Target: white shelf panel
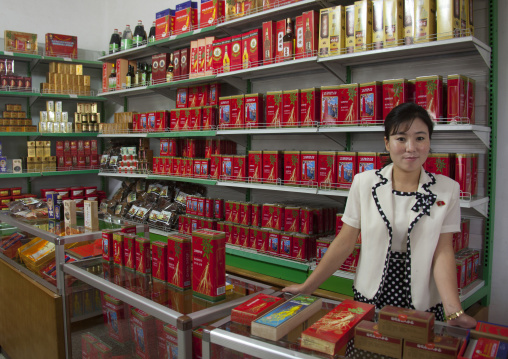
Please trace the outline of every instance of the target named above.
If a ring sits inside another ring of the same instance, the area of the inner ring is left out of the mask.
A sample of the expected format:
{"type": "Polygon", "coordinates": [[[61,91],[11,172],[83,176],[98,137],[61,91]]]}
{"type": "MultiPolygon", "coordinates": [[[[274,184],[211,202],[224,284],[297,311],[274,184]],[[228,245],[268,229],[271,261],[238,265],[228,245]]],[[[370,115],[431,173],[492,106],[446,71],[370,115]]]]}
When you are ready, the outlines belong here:
{"type": "Polygon", "coordinates": [[[99,176],[114,177],[133,178],[146,178],[149,176],[146,174],[133,174],[119,173],[103,172],[99,172],[99,176]]]}

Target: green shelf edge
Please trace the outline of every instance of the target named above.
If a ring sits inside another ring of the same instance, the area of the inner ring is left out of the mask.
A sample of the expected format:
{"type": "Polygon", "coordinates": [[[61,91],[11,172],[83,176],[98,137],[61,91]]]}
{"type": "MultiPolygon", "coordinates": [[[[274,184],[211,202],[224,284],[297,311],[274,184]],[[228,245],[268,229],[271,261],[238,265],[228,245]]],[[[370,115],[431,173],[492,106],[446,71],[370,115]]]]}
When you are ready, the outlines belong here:
{"type": "Polygon", "coordinates": [[[44,177],[51,176],[68,175],[85,174],[98,174],[100,170],[96,169],[93,169],[89,170],[83,170],[57,171],[43,172],[40,174],[44,177]]]}
{"type": "Polygon", "coordinates": [[[287,260],[275,256],[265,255],[244,251],[229,247],[226,247],[226,253],[233,254],[237,256],[247,258],[254,259],[262,263],[270,263],[280,265],[289,268],[296,269],[301,271],[308,272],[310,267],[309,264],[300,263],[295,261],[287,260]]]}
{"type": "Polygon", "coordinates": [[[0,132],[0,137],[14,137],[18,136],[25,137],[34,136],[38,136],[41,134],[38,132],[0,132]]]}
{"type": "Polygon", "coordinates": [[[95,132],[83,132],[79,133],[40,133],[38,134],[44,137],[97,137],[99,133],[95,132]]]}
{"type": "Polygon", "coordinates": [[[43,98],[53,98],[57,99],[74,100],[86,100],[101,101],[106,101],[106,99],[101,97],[95,96],[84,96],[76,95],[76,97],[71,97],[71,95],[65,94],[53,94],[41,93],[37,95],[43,98]]]}
{"type": "Polygon", "coordinates": [[[218,76],[214,75],[209,75],[211,76],[204,76],[191,79],[188,79],[176,81],[153,85],[149,85],[147,88],[151,90],[154,89],[169,87],[173,87],[184,84],[196,82],[204,82],[215,79],[218,76]]]}
{"type": "MultiPolygon", "coordinates": [[[[332,275],[326,280],[323,283],[319,288],[341,294],[353,297],[354,295],[352,287],[353,285],[353,280],[351,279],[332,275]]],[[[314,271],[309,271],[309,277],[312,272],[314,271]]]]}
{"type": "Polygon", "coordinates": [[[490,294],[490,287],[486,285],[485,285],[473,294],[468,298],[462,302],[462,306],[465,310],[466,309],[470,307],[477,302],[484,298],[488,297],[490,294]]]}
{"type": "Polygon", "coordinates": [[[216,185],[217,180],[200,179],[196,178],[178,177],[174,176],[154,175],[150,175],[146,178],[148,179],[161,180],[168,180],[182,182],[196,183],[200,184],[211,185],[216,185]]]}
{"type": "Polygon", "coordinates": [[[0,173],[0,179],[7,178],[21,178],[36,177],[40,177],[41,175],[42,174],[38,172],[36,173],[0,173]]]}
{"type": "Polygon", "coordinates": [[[7,91],[6,91],[0,91],[0,96],[4,96],[23,97],[37,97],[41,95],[40,93],[28,92],[7,91]]]}
{"type": "Polygon", "coordinates": [[[211,131],[189,131],[167,132],[155,132],[147,133],[147,137],[150,138],[155,138],[178,137],[214,137],[218,134],[217,133],[216,131],[209,130],[211,131]]]}
{"type": "Polygon", "coordinates": [[[0,50],[0,55],[3,56],[8,56],[16,58],[16,57],[22,59],[20,58],[33,59],[40,59],[43,58],[39,55],[32,54],[18,53],[10,51],[7,51],[9,54],[6,54],[6,51],[1,51],[0,50]],[[12,54],[11,56],[10,54],[11,52],[12,54]]]}
{"type": "Polygon", "coordinates": [[[102,68],[103,63],[98,61],[88,60],[82,60],[78,59],[66,58],[47,56],[40,56],[40,60],[55,61],[69,63],[74,63],[86,65],[96,65],[98,69],[99,67],[102,68]]]}
{"type": "Polygon", "coordinates": [[[205,27],[201,29],[199,29],[198,33],[195,33],[196,30],[190,31],[182,34],[176,35],[176,37],[172,39],[170,39],[170,37],[154,41],[147,44],[147,47],[165,45],[165,44],[169,44],[174,41],[177,40],[195,35],[200,35],[200,34],[215,30],[216,29],[216,25],[212,25],[212,26],[205,27]]]}

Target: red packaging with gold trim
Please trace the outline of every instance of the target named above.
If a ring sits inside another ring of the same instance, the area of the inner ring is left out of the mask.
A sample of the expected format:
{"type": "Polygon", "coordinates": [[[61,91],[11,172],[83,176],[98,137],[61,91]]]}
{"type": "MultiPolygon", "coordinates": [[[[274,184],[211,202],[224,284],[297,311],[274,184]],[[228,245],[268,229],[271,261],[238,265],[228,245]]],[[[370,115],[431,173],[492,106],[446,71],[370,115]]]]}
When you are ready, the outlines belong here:
{"type": "Polygon", "coordinates": [[[167,243],[165,243],[160,241],[156,241],[151,243],[152,253],[152,276],[157,279],[164,281],[167,281],[167,243]]]}
{"type": "Polygon", "coordinates": [[[265,229],[257,229],[256,232],[256,250],[260,252],[265,252],[267,251],[268,243],[269,230],[265,229]]]}
{"type": "Polygon", "coordinates": [[[318,157],[318,151],[302,151],[300,156],[301,164],[301,184],[305,186],[316,186],[318,183],[317,179],[318,157]]]}
{"type": "Polygon", "coordinates": [[[337,180],[338,188],[343,188],[345,189],[350,188],[353,179],[357,172],[357,152],[337,152],[337,180]]]}
{"type": "Polygon", "coordinates": [[[136,237],[138,237],[134,234],[125,234],[124,237],[124,263],[125,267],[132,269],[136,269],[136,258],[135,245],[136,237]]]}
{"type": "Polygon", "coordinates": [[[276,127],[280,127],[282,123],[283,109],[283,91],[270,91],[272,92],[267,92],[266,97],[266,127],[269,128],[276,127]]]}
{"type": "Polygon", "coordinates": [[[241,226],[237,226],[238,245],[246,248],[250,248],[250,244],[249,227],[240,225],[241,226]]]}
{"type": "Polygon", "coordinates": [[[405,79],[395,79],[391,80],[383,80],[383,118],[385,118],[392,109],[401,104],[409,101],[410,97],[410,86],[409,82],[405,79]]]}
{"type": "Polygon", "coordinates": [[[340,86],[322,86],[321,89],[321,107],[320,124],[324,126],[335,126],[339,124],[339,107],[340,103],[339,100],[340,86]]]}
{"type": "Polygon", "coordinates": [[[245,119],[244,117],[245,128],[262,128],[265,124],[264,119],[263,94],[246,94],[245,97],[245,119]]]}
{"type": "Polygon", "coordinates": [[[222,163],[222,156],[220,155],[211,155],[210,171],[210,175],[211,179],[219,179],[221,175],[222,163]]]}
{"type": "Polygon", "coordinates": [[[263,43],[263,65],[274,63],[275,56],[277,49],[276,24],[276,22],[272,21],[268,21],[263,23],[262,29],[263,43]]]}
{"type": "Polygon", "coordinates": [[[263,182],[263,160],[262,151],[249,151],[248,156],[248,182],[263,182]]]}
{"type": "Polygon", "coordinates": [[[355,348],[366,351],[398,359],[402,358],[403,339],[390,337],[384,335],[379,333],[378,324],[367,320],[363,320],[355,326],[355,348]]]}
{"type": "Polygon", "coordinates": [[[442,174],[451,178],[454,178],[454,174],[453,155],[448,153],[432,153],[428,155],[428,156],[426,161],[423,166],[426,171],[437,174],[442,174]]]}
{"type": "Polygon", "coordinates": [[[251,208],[252,210],[252,204],[250,203],[245,203],[243,202],[239,204],[240,211],[239,216],[240,224],[242,225],[249,226],[251,223],[252,213],[251,208]]]}
{"type": "Polygon", "coordinates": [[[283,97],[282,101],[283,105],[282,127],[300,127],[300,91],[298,88],[297,90],[283,91],[283,97]]]}
{"type": "Polygon", "coordinates": [[[287,232],[300,232],[300,223],[301,225],[300,216],[300,207],[290,207],[286,206],[284,209],[284,219],[285,217],[284,226],[284,231],[287,232]]]}
{"type": "Polygon", "coordinates": [[[471,194],[471,185],[472,181],[471,179],[472,173],[471,166],[472,158],[471,154],[460,154],[456,153],[455,156],[455,164],[454,179],[458,182],[460,187],[461,195],[466,195],[471,194]]]}
{"type": "Polygon", "coordinates": [[[449,75],[447,79],[447,90],[448,94],[447,99],[447,122],[467,122],[468,110],[468,106],[467,77],[462,75],[449,75]]]}
{"type": "Polygon", "coordinates": [[[113,245],[114,263],[120,265],[124,266],[124,247],[123,240],[124,234],[122,233],[113,233],[113,245]]]}
{"type": "Polygon", "coordinates": [[[221,171],[221,180],[231,180],[233,176],[233,156],[222,156],[221,159],[222,166],[221,171]]]}
{"type": "Polygon", "coordinates": [[[292,233],[291,233],[284,232],[280,234],[279,253],[280,256],[289,258],[291,257],[291,253],[293,237],[292,233]]]}
{"type": "Polygon", "coordinates": [[[231,68],[230,71],[236,71],[242,69],[242,34],[238,34],[231,37],[231,52],[229,56],[230,56],[231,64],[230,63],[231,68]]]}
{"type": "Polygon", "coordinates": [[[263,167],[263,183],[269,183],[274,184],[278,181],[283,178],[283,159],[281,151],[263,151],[263,161],[262,159],[263,167]]]}
{"type": "Polygon", "coordinates": [[[317,88],[310,88],[308,89],[302,89],[300,93],[300,117],[301,127],[314,127],[318,124],[320,120],[321,98],[321,89],[317,88]]]}
{"type": "Polygon", "coordinates": [[[263,205],[261,204],[253,203],[251,207],[251,225],[255,227],[261,227],[262,221],[262,209],[263,205]]]}
{"type": "Polygon", "coordinates": [[[379,331],[385,335],[392,337],[404,338],[406,340],[413,341],[424,345],[434,340],[434,324],[435,318],[434,313],[401,308],[387,305],[379,311],[378,320],[379,331]]]}
{"type": "Polygon", "coordinates": [[[168,284],[181,289],[186,289],[191,287],[191,270],[192,262],[191,264],[192,241],[191,237],[188,235],[175,234],[168,236],[168,245],[167,249],[168,259],[168,284]]]}
{"type": "Polygon", "coordinates": [[[436,121],[443,118],[443,99],[443,78],[439,75],[432,76],[428,76],[416,77],[415,88],[415,103],[426,109],[433,121],[436,121]]]}
{"type": "Polygon", "coordinates": [[[222,129],[227,129],[230,127],[231,119],[231,97],[223,97],[219,98],[219,119],[218,117],[219,123],[219,129],[224,130],[222,129]]]}
{"type": "Polygon", "coordinates": [[[309,258],[308,247],[311,237],[307,235],[300,233],[294,233],[293,236],[292,246],[291,253],[291,258],[301,261],[305,261],[309,258]]]}
{"type": "Polygon", "coordinates": [[[151,273],[151,257],[150,244],[150,240],[142,237],[137,237],[135,242],[136,248],[136,271],[145,274],[151,273]]]}
{"type": "Polygon", "coordinates": [[[268,241],[267,252],[273,254],[279,254],[280,238],[280,232],[276,231],[271,231],[268,235],[268,241]]]}
{"type": "Polygon", "coordinates": [[[247,172],[248,164],[248,157],[246,156],[233,156],[233,169],[232,180],[236,181],[245,182],[248,174],[247,172]]]}
{"type": "Polygon", "coordinates": [[[216,126],[217,124],[217,111],[216,107],[210,106],[204,106],[202,110],[202,125],[201,129],[204,130],[210,130],[216,126]]]}
{"type": "Polygon", "coordinates": [[[224,200],[222,199],[214,199],[214,218],[219,219],[221,220],[225,218],[224,209],[224,200]]]}
{"type": "Polygon", "coordinates": [[[337,170],[336,161],[336,152],[318,151],[318,172],[317,179],[319,187],[325,189],[331,189],[337,182],[337,175],[336,168],[337,170]]]}
{"type": "Polygon", "coordinates": [[[358,152],[357,156],[358,160],[358,172],[356,173],[361,173],[370,170],[376,169],[377,158],[377,154],[373,152],[358,152]]]}
{"type": "Polygon", "coordinates": [[[338,114],[338,125],[355,125],[359,123],[360,116],[359,111],[360,107],[359,106],[359,84],[345,84],[339,86],[339,90],[338,99],[339,103],[338,114]]]}
{"type": "Polygon", "coordinates": [[[314,234],[314,220],[313,211],[311,208],[307,207],[303,207],[301,208],[300,209],[300,230],[302,234],[304,234],[309,235],[314,234]]]}
{"type": "Polygon", "coordinates": [[[300,151],[284,151],[284,185],[300,185],[301,177],[301,163],[300,165],[301,158],[300,151]]]}
{"type": "Polygon", "coordinates": [[[359,93],[360,91],[360,124],[374,124],[383,122],[382,111],[383,106],[382,87],[382,83],[379,81],[375,81],[373,82],[360,84],[359,93]]]}

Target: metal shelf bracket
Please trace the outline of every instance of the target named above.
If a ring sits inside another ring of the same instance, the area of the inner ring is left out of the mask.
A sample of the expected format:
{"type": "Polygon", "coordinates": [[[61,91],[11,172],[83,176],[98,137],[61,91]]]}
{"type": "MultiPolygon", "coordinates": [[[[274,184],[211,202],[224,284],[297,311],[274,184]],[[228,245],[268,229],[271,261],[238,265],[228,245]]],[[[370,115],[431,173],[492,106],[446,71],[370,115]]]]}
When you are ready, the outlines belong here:
{"type": "Polygon", "coordinates": [[[489,150],[490,148],[490,132],[485,131],[481,131],[473,130],[473,132],[482,142],[489,150]]]}
{"type": "Polygon", "coordinates": [[[347,83],[347,71],[345,66],[339,63],[331,61],[329,62],[322,62],[318,61],[318,62],[321,66],[332,74],[343,83],[347,83]]]}
{"type": "Polygon", "coordinates": [[[237,77],[231,76],[224,76],[220,79],[226,82],[230,85],[234,87],[243,93],[247,93],[247,91],[248,81],[237,77]]]}

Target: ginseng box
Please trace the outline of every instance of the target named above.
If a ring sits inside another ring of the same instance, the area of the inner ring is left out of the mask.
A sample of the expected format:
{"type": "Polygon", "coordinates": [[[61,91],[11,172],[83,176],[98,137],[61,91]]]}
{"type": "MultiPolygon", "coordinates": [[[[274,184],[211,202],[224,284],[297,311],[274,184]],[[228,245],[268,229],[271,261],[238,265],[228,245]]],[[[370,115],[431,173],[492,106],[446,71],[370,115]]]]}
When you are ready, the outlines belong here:
{"type": "Polygon", "coordinates": [[[248,173],[248,182],[263,182],[263,151],[249,151],[248,156],[248,162],[249,166],[248,173]]]}
{"type": "Polygon", "coordinates": [[[383,80],[383,118],[387,118],[386,117],[392,109],[401,104],[409,101],[410,97],[409,91],[410,89],[410,85],[406,79],[395,79],[391,80],[383,80]]]}
{"type": "Polygon", "coordinates": [[[402,357],[403,340],[400,338],[394,338],[386,336],[380,333],[379,332],[377,323],[371,321],[363,320],[355,326],[355,348],[397,359],[401,359],[402,357]]]}
{"type": "Polygon", "coordinates": [[[345,7],[345,43],[346,53],[351,53],[355,52],[355,42],[356,44],[355,35],[355,18],[356,20],[355,13],[355,5],[349,5],[345,7]]]}
{"type": "Polygon", "coordinates": [[[448,93],[447,100],[448,101],[447,108],[447,122],[466,122],[468,115],[468,104],[467,77],[462,75],[449,75],[447,79],[447,89],[448,93]]]}
{"type": "Polygon", "coordinates": [[[246,180],[247,175],[248,161],[248,157],[246,156],[233,156],[233,170],[232,177],[231,179],[235,181],[240,181],[242,182],[246,180]]]}
{"type": "Polygon", "coordinates": [[[291,233],[281,233],[280,235],[279,254],[280,256],[289,258],[291,257],[291,253],[293,236],[291,233]]]}
{"type": "Polygon", "coordinates": [[[291,258],[301,261],[306,261],[309,257],[309,253],[308,251],[309,243],[311,240],[311,236],[300,233],[294,233],[293,236],[292,246],[291,253],[291,258]]]}
{"type": "Polygon", "coordinates": [[[260,66],[262,59],[261,34],[261,30],[257,29],[254,29],[245,34],[242,35],[243,48],[242,51],[242,57],[248,56],[242,59],[242,69],[250,68],[260,66]]]}
{"type": "Polygon", "coordinates": [[[201,0],[200,13],[200,18],[199,27],[203,28],[217,24],[218,19],[224,17],[225,13],[225,5],[224,1],[210,0],[201,0]]]}
{"type": "Polygon", "coordinates": [[[134,234],[125,234],[124,237],[124,261],[125,267],[132,269],[136,269],[136,254],[135,249],[136,249],[135,245],[136,237],[138,237],[134,234]]]}
{"type": "Polygon", "coordinates": [[[384,4],[384,0],[372,0],[372,49],[380,49],[384,47],[384,36],[385,30],[383,21],[384,19],[383,12],[384,4]]]}
{"type": "Polygon", "coordinates": [[[472,168],[472,156],[469,154],[462,154],[456,153],[455,158],[454,179],[458,182],[460,187],[460,191],[466,194],[471,194],[472,184],[473,169],[472,168]]]}
{"type": "Polygon", "coordinates": [[[255,244],[256,242],[256,247],[255,249],[259,252],[266,252],[267,250],[268,245],[269,229],[265,229],[263,228],[261,229],[255,229],[256,237],[255,244]]]}
{"type": "Polygon", "coordinates": [[[383,11],[384,39],[384,47],[390,47],[402,45],[404,36],[403,15],[404,14],[403,1],[399,0],[384,0],[383,11]]]}
{"type": "Polygon", "coordinates": [[[229,128],[236,129],[240,129],[245,127],[244,104],[244,95],[238,95],[236,96],[231,96],[230,101],[230,115],[231,113],[229,128]]]}
{"type": "Polygon", "coordinates": [[[377,158],[377,154],[373,152],[358,152],[357,154],[358,168],[358,172],[356,173],[361,173],[369,170],[378,169],[376,168],[377,158]]]}
{"type": "Polygon", "coordinates": [[[308,207],[304,207],[300,208],[300,232],[303,234],[310,235],[314,233],[314,217],[312,211],[312,209],[308,207]]]}
{"type": "Polygon", "coordinates": [[[284,231],[287,232],[299,232],[300,230],[300,208],[298,207],[290,207],[286,206],[284,210],[284,219],[285,217],[284,224],[284,231]]]}
{"type": "Polygon", "coordinates": [[[180,79],[188,79],[189,77],[189,66],[190,62],[189,60],[190,48],[184,48],[180,50],[180,79]]]}
{"type": "Polygon", "coordinates": [[[302,151],[300,156],[301,172],[301,186],[313,186],[317,185],[317,173],[316,175],[317,167],[318,155],[317,151],[302,151]]]}
{"type": "Polygon", "coordinates": [[[192,240],[190,236],[181,234],[175,234],[168,236],[168,245],[167,249],[168,259],[168,284],[176,287],[180,289],[186,289],[191,287],[191,268],[192,264],[191,262],[192,240]]]}
{"type": "Polygon", "coordinates": [[[269,311],[282,301],[284,300],[281,298],[261,293],[238,306],[232,309],[231,316],[231,321],[239,323],[250,327],[251,322],[264,314],[269,311]]]}
{"type": "Polygon", "coordinates": [[[339,86],[326,86],[321,88],[321,109],[320,124],[326,126],[335,126],[339,124],[339,86]]]}
{"type": "Polygon", "coordinates": [[[232,179],[233,171],[233,156],[222,156],[221,160],[222,166],[220,178],[224,180],[230,180],[232,179]]]}
{"type": "Polygon", "coordinates": [[[317,180],[319,188],[329,189],[337,183],[336,152],[330,151],[318,151],[318,161],[317,180]]]}
{"type": "Polygon", "coordinates": [[[114,251],[113,234],[118,230],[103,230],[102,233],[102,257],[105,261],[109,261],[113,260],[114,251]]]}
{"type": "Polygon", "coordinates": [[[45,44],[46,56],[52,56],[77,59],[78,55],[77,38],[78,37],[74,36],[57,34],[49,33],[45,33],[45,44]]]}
{"type": "Polygon", "coordinates": [[[193,231],[192,238],[192,287],[194,295],[212,301],[219,301],[225,298],[225,279],[226,275],[225,270],[225,233],[206,229],[193,231]]]}
{"type": "Polygon", "coordinates": [[[258,93],[254,94],[245,94],[245,110],[244,114],[245,116],[244,120],[245,124],[245,128],[260,128],[264,126],[264,114],[263,99],[263,95],[258,93]]]}
{"type": "Polygon", "coordinates": [[[158,40],[169,37],[173,28],[174,19],[175,15],[175,11],[170,9],[166,9],[156,13],[156,30],[155,34],[156,40],[158,40]]]}
{"type": "Polygon", "coordinates": [[[283,91],[273,91],[271,92],[267,92],[266,97],[266,128],[275,127],[280,127],[282,122],[283,110],[283,91]]]}
{"type": "Polygon", "coordinates": [[[252,204],[250,203],[240,203],[239,206],[239,221],[241,225],[245,225],[247,226],[251,224],[252,212],[251,214],[252,204]]]}
{"type": "Polygon", "coordinates": [[[300,151],[284,151],[284,185],[299,185],[301,180],[300,151]]]}
{"type": "Polygon", "coordinates": [[[198,25],[197,16],[197,2],[187,1],[186,2],[176,5],[175,18],[174,33],[179,34],[190,31],[192,27],[193,28],[198,25]]]}
{"type": "Polygon", "coordinates": [[[451,178],[454,178],[454,168],[453,155],[445,153],[430,153],[427,158],[423,166],[426,171],[437,174],[442,174],[451,178]]]}
{"type": "Polygon", "coordinates": [[[439,75],[416,77],[415,88],[415,103],[426,109],[430,117],[435,121],[443,117],[443,81],[442,76],[439,75]]]}
{"type": "Polygon", "coordinates": [[[281,20],[276,22],[276,44],[275,62],[280,62],[284,61],[284,55],[283,38],[286,32],[286,20],[281,20]]]}
{"type": "Polygon", "coordinates": [[[404,35],[403,33],[404,39],[404,45],[409,45],[414,43],[415,31],[415,0],[404,0],[404,7],[403,5],[404,12],[403,17],[404,35]]]}
{"type": "MultiPolygon", "coordinates": [[[[446,336],[436,335],[434,340],[424,345],[421,343],[408,340],[404,340],[404,357],[413,358],[444,359],[448,359],[457,358],[461,342],[461,338],[446,336]]],[[[473,358],[477,358],[474,355],[473,358]]],[[[355,345],[356,347],[356,340],[355,345]]]]}
{"type": "MultiPolygon", "coordinates": [[[[314,10],[310,10],[302,14],[303,24],[303,40],[304,44],[303,55],[305,57],[310,57],[315,56],[318,52],[318,39],[319,25],[320,13],[314,10]]],[[[340,30],[340,26],[338,29],[336,26],[336,30],[340,30]]]]}
{"type": "Polygon", "coordinates": [[[337,185],[339,189],[344,189],[350,188],[357,171],[358,171],[358,160],[356,152],[337,152],[337,185]]]}
{"type": "Polygon", "coordinates": [[[202,110],[202,129],[205,130],[209,130],[217,124],[217,107],[213,106],[204,106],[202,110]]]}
{"type": "Polygon", "coordinates": [[[339,86],[338,101],[339,101],[338,116],[338,125],[354,125],[358,124],[359,120],[359,84],[345,84],[339,86]]]}
{"type": "MultiPolygon", "coordinates": [[[[189,100],[188,98],[189,92],[188,88],[184,87],[186,88],[178,88],[177,90],[176,107],[179,108],[187,108],[188,106],[189,100]]],[[[175,110],[170,110],[173,111],[175,110]]]]}
{"type": "Polygon", "coordinates": [[[204,66],[204,76],[209,76],[213,75],[213,44],[215,40],[215,37],[206,37],[205,40],[205,51],[204,55],[205,59],[204,66]]]}
{"type": "Polygon", "coordinates": [[[294,55],[295,59],[303,58],[304,56],[304,45],[305,47],[304,38],[304,33],[303,16],[296,16],[294,24],[294,34],[295,38],[294,45],[294,55]]]}
{"type": "Polygon", "coordinates": [[[435,40],[434,35],[436,32],[436,0],[424,0],[422,1],[418,1],[418,6],[415,6],[414,21],[415,26],[414,43],[420,43],[427,42],[435,40]]]}
{"type": "Polygon", "coordinates": [[[210,177],[213,179],[217,179],[221,176],[222,162],[222,156],[220,155],[213,155],[211,156],[210,173],[210,177]]]}
{"type": "Polygon", "coordinates": [[[242,69],[242,34],[238,34],[240,35],[235,35],[231,37],[231,55],[230,59],[231,61],[230,66],[230,71],[234,71],[242,69]]]}
{"type": "MultiPolygon", "coordinates": [[[[213,61],[212,59],[214,73],[224,73],[224,56],[225,52],[228,52],[228,57],[231,56],[231,37],[221,39],[213,41],[213,61]]],[[[229,72],[229,64],[227,70],[229,72]]]]}
{"type": "Polygon", "coordinates": [[[413,341],[422,344],[426,344],[433,341],[434,337],[434,324],[435,318],[434,313],[419,311],[412,309],[406,309],[387,305],[379,311],[378,322],[379,332],[387,336],[413,341]]]}
{"type": "Polygon", "coordinates": [[[268,21],[263,23],[262,31],[263,35],[263,65],[274,63],[277,45],[276,36],[276,23],[273,21],[268,21]]]}
{"type": "Polygon", "coordinates": [[[312,127],[316,126],[320,119],[321,92],[321,89],[317,88],[311,88],[307,89],[302,89],[300,93],[300,127],[312,127]]]}
{"type": "Polygon", "coordinates": [[[142,237],[137,237],[135,242],[136,250],[135,248],[136,258],[136,271],[142,273],[147,274],[151,273],[151,257],[150,244],[150,240],[142,237]]]}
{"type": "Polygon", "coordinates": [[[300,127],[300,89],[297,90],[283,91],[283,100],[282,98],[283,108],[282,125],[284,128],[291,127],[300,127]]]}
{"type": "MultiPolygon", "coordinates": [[[[460,3],[454,0],[440,0],[439,5],[436,10],[437,36],[437,41],[442,40],[455,38],[460,37],[461,33],[461,24],[460,3]]],[[[469,4],[469,0],[465,1],[469,4]]],[[[460,1],[464,3],[464,0],[460,1]]]]}
{"type": "Polygon", "coordinates": [[[167,252],[168,244],[160,241],[156,241],[151,243],[152,261],[152,276],[157,279],[164,281],[167,281],[167,267],[168,269],[167,260],[167,252]]]}
{"type": "Polygon", "coordinates": [[[124,249],[123,240],[124,234],[122,233],[113,233],[113,249],[114,263],[120,265],[124,266],[124,249]]]}
{"type": "Polygon", "coordinates": [[[219,129],[226,129],[230,127],[231,119],[231,97],[222,97],[220,98],[219,99],[219,129]]]}
{"type": "Polygon", "coordinates": [[[335,355],[346,345],[348,341],[354,337],[354,328],[361,320],[372,320],[375,312],[375,306],[373,305],[346,299],[307,329],[302,332],[301,347],[325,353],[331,355],[335,355]],[[336,324],[340,322],[340,326],[336,324]]]}
{"type": "Polygon", "coordinates": [[[476,81],[473,79],[468,77],[467,80],[467,119],[469,119],[469,124],[475,124],[475,95],[476,81]]]}
{"type": "Polygon", "coordinates": [[[378,121],[383,121],[382,112],[383,106],[382,83],[378,81],[368,83],[360,84],[360,124],[375,124],[380,122],[378,121]]]}
{"type": "Polygon", "coordinates": [[[366,51],[368,47],[372,42],[372,14],[373,16],[372,1],[370,0],[362,0],[358,1],[355,1],[355,34],[354,32],[355,40],[355,45],[354,52],[366,51]]]}

